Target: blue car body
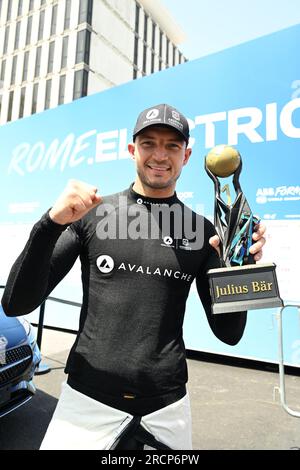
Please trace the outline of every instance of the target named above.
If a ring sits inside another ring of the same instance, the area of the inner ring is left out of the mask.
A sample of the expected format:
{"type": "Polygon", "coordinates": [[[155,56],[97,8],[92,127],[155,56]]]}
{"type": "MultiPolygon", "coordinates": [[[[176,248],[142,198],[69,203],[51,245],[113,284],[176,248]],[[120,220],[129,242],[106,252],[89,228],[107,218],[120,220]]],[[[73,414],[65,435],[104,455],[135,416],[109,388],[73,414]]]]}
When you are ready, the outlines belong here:
{"type": "Polygon", "coordinates": [[[36,343],[36,338],[30,324],[22,318],[14,317],[7,317],[4,313],[0,305],[0,418],[21,406],[31,399],[36,390],[32,380],[36,369],[41,359],[40,351],[36,343]]]}

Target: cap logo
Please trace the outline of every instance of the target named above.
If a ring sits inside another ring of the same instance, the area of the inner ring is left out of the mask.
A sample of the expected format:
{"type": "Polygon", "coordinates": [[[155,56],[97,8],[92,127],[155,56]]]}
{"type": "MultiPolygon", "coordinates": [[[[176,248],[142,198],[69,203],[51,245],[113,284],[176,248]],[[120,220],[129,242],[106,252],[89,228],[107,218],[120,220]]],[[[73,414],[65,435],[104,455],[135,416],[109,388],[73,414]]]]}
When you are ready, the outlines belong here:
{"type": "Polygon", "coordinates": [[[150,120],[157,118],[157,117],[159,114],[159,110],[155,108],[153,109],[152,109],[146,114],[146,118],[150,120]]]}
{"type": "Polygon", "coordinates": [[[173,120],[174,119],[180,121],[180,114],[177,112],[173,110],[172,113],[173,120]]]}

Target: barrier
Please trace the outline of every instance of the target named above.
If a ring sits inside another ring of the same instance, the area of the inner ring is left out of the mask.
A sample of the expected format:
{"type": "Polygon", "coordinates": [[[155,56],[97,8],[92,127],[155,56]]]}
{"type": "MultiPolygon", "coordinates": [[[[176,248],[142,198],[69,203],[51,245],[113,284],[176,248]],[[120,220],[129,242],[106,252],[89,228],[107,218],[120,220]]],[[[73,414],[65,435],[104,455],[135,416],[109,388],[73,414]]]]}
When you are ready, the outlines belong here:
{"type": "MultiPolygon", "coordinates": [[[[46,304],[47,300],[49,300],[60,303],[74,306],[81,307],[81,303],[70,301],[49,296],[45,300],[40,306],[39,315],[39,320],[37,326],[37,344],[39,348],[42,354],[41,345],[42,347],[42,339],[44,324],[44,319],[46,304]]],[[[46,364],[41,361],[38,367],[36,368],[35,375],[40,375],[45,374],[51,371],[51,368],[46,364]]],[[[0,289],[5,289],[5,285],[0,285],[0,289]]]]}
{"type": "Polygon", "coordinates": [[[297,307],[300,316],[300,304],[286,304],[278,310],[276,316],[278,327],[278,338],[279,360],[279,370],[280,386],[273,389],[279,392],[280,400],[282,406],[286,412],[292,416],[300,418],[300,412],[294,410],[289,407],[286,401],[285,375],[284,364],[283,339],[283,331],[282,318],[284,310],[289,307],[297,307]]]}

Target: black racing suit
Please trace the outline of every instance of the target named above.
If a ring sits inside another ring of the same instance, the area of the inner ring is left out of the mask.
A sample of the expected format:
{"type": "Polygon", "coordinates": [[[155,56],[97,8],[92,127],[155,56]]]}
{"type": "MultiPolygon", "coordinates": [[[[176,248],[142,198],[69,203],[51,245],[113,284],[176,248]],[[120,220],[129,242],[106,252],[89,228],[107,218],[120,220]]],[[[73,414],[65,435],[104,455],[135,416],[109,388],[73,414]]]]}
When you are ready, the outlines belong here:
{"type": "Polygon", "coordinates": [[[246,321],[246,312],[211,315],[209,289],[206,273],[209,268],[220,267],[220,259],[208,240],[215,232],[213,225],[206,219],[192,211],[179,200],[176,195],[165,199],[147,198],[134,192],[132,186],[123,192],[104,197],[103,202],[80,220],[67,227],[54,223],[47,213],[34,225],[25,248],[12,267],[2,301],[3,309],[8,316],[24,315],[38,307],[73,266],[76,259],[80,255],[82,270],[83,296],[78,335],[69,355],[66,367],[68,382],[74,389],[101,402],[135,415],[144,415],[150,413],[182,398],[186,392],[187,372],[185,349],[182,332],[186,302],[192,282],[196,277],[197,289],[212,330],[219,339],[231,345],[236,344],[242,336],[246,321]],[[176,206],[180,217],[173,215],[170,226],[166,229],[160,216],[154,211],[165,210],[176,206]],[[185,234],[186,220],[197,230],[196,238],[185,234]],[[181,223],[183,232],[177,231],[181,223]],[[152,236],[156,229],[157,237],[152,236]],[[126,230],[132,238],[126,236],[126,230]]]}

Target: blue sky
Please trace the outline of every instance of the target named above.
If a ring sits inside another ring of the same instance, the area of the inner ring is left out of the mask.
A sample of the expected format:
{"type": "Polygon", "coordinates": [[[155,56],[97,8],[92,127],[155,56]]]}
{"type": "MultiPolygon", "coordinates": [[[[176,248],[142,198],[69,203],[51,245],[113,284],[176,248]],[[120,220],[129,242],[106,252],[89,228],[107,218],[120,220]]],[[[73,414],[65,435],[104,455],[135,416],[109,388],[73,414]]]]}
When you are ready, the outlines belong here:
{"type": "Polygon", "coordinates": [[[187,35],[187,40],[178,47],[191,60],[241,43],[285,28],[300,23],[300,0],[162,0],[163,4],[169,9],[176,21],[180,25],[187,35]]]}

